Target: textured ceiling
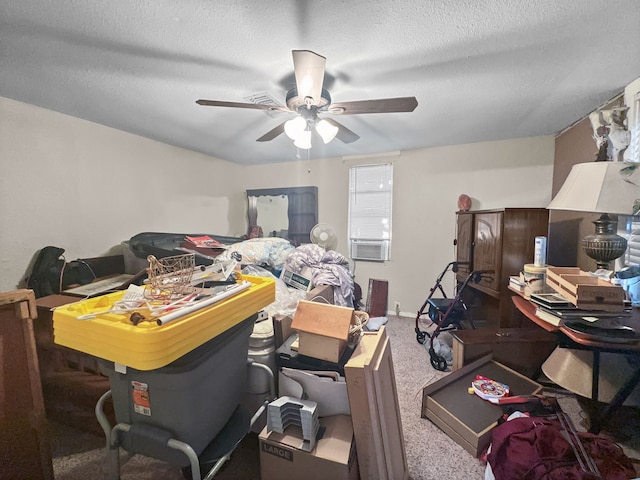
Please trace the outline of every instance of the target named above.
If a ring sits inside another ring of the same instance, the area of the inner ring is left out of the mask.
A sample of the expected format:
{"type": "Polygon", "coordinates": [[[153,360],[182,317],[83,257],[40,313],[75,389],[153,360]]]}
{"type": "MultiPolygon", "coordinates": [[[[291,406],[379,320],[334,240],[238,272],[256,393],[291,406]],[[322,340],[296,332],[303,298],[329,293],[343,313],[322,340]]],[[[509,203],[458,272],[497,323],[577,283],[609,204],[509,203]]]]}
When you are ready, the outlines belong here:
{"type": "Polygon", "coordinates": [[[0,4],[0,95],[245,165],[315,158],[366,154],[481,141],[554,134],[612,98],[640,74],[640,2],[636,0],[509,1],[505,0],[312,0],[217,1],[209,0],[3,0],[0,4]],[[246,102],[248,96],[267,93],[284,105],[285,93],[294,85],[292,49],[308,49],[327,57],[325,86],[337,102],[415,95],[419,104],[414,112],[340,116],[339,121],[361,137],[349,145],[336,140],[327,145],[315,143],[311,151],[298,151],[284,134],[265,144],[255,140],[287,118],[289,114],[196,105],[195,99],[207,99],[246,102]]]}

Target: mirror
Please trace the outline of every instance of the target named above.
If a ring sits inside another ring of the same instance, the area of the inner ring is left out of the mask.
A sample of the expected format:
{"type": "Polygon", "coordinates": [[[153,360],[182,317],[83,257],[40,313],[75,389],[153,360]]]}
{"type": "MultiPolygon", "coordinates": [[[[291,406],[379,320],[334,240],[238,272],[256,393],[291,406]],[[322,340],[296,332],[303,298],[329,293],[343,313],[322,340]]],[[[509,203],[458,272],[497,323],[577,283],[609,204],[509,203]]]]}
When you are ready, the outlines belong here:
{"type": "Polygon", "coordinates": [[[284,195],[277,196],[269,195],[257,196],[257,220],[258,224],[262,229],[265,237],[273,237],[288,238],[288,230],[289,226],[288,213],[288,204],[289,206],[288,196],[284,195]]]}
{"type": "Polygon", "coordinates": [[[309,234],[312,228],[318,223],[317,202],[318,188],[311,186],[305,187],[293,187],[247,190],[249,227],[248,231],[249,237],[255,237],[258,229],[253,227],[261,227],[263,237],[275,236],[286,238],[295,246],[310,242],[309,234]]]}

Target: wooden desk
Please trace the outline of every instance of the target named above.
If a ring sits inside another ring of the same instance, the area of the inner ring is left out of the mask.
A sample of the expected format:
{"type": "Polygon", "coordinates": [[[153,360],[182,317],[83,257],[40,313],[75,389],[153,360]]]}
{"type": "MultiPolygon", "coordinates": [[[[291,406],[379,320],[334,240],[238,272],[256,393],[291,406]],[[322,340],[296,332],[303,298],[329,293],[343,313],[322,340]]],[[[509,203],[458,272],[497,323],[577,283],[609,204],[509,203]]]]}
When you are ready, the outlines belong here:
{"type": "Polygon", "coordinates": [[[512,299],[513,302],[519,311],[530,320],[542,328],[549,332],[556,333],[559,331],[559,327],[553,325],[549,323],[538,317],[535,313],[537,307],[533,303],[521,296],[513,296],[512,299]]]}
{"type": "MultiPolygon", "coordinates": [[[[597,434],[613,412],[621,406],[640,382],[640,343],[627,343],[621,344],[617,343],[603,342],[585,338],[562,326],[554,326],[536,316],[535,312],[536,308],[535,304],[520,296],[515,296],[511,298],[515,305],[521,313],[536,324],[548,331],[555,333],[558,337],[558,346],[562,348],[568,348],[591,351],[593,355],[592,380],[592,386],[591,399],[596,401],[599,397],[600,356],[602,352],[633,355],[638,357],[638,366],[632,374],[618,390],[611,401],[600,415],[591,418],[590,432],[597,434]]],[[[640,310],[634,308],[627,324],[640,332],[640,310]]]]}

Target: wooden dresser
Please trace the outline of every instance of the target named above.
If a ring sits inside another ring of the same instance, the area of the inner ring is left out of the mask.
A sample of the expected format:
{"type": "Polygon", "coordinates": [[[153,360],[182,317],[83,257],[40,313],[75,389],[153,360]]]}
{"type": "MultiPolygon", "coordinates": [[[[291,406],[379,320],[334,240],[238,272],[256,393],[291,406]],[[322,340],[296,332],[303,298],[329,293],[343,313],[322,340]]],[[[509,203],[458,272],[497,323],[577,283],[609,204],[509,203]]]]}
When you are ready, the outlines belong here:
{"type": "Polygon", "coordinates": [[[525,264],[534,263],[535,236],[547,236],[548,228],[548,210],[544,208],[504,208],[504,209],[457,212],[456,261],[468,263],[459,267],[457,278],[461,283],[473,270],[485,270],[493,272],[485,275],[479,283],[470,282],[464,291],[463,298],[468,305],[473,308],[472,317],[481,326],[488,326],[497,328],[520,327],[523,319],[514,308],[508,288],[509,276],[519,274],[525,264]]]}
{"type": "Polygon", "coordinates": [[[51,457],[48,427],[46,419],[33,327],[33,321],[37,315],[33,290],[24,289],[0,294],[0,476],[3,480],[44,479],[54,479],[51,457]]]}

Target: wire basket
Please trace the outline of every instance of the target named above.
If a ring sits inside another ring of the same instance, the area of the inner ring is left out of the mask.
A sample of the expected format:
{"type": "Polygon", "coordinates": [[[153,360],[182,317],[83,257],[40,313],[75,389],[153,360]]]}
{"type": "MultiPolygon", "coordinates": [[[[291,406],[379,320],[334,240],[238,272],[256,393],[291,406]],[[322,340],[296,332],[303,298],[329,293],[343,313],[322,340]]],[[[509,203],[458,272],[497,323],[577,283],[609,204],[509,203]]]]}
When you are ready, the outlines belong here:
{"type": "Polygon", "coordinates": [[[152,255],[147,257],[149,262],[148,273],[148,288],[145,289],[145,296],[157,300],[171,300],[192,293],[193,288],[191,282],[195,266],[195,254],[185,254],[183,255],[171,256],[158,259],[152,255]]]}

